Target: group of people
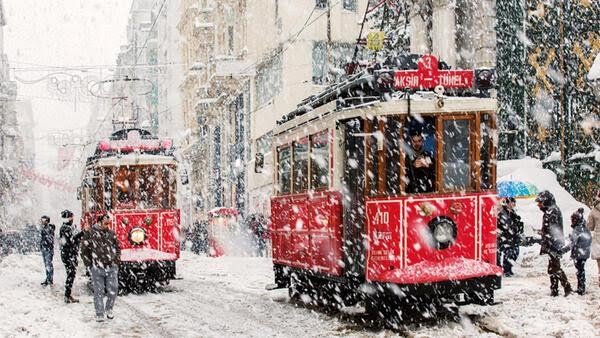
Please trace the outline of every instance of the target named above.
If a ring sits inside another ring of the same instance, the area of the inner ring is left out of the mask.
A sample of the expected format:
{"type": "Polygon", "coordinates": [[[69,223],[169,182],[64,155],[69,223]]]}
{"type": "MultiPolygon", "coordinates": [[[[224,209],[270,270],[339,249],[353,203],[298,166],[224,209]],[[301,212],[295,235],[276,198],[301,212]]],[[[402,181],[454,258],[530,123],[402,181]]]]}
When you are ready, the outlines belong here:
{"type": "MultiPolygon", "coordinates": [[[[66,210],[61,213],[63,221],[59,231],[59,239],[61,258],[66,270],[65,290],[64,299],[65,303],[76,303],[80,301],[72,296],[72,288],[76,276],[79,254],[82,259],[87,271],[91,276],[94,295],[94,303],[97,321],[104,321],[105,315],[109,320],[114,318],[113,309],[118,291],[118,275],[120,259],[120,246],[114,231],[110,229],[111,219],[108,214],[99,215],[96,223],[90,227],[79,229],[73,221],[73,212],[66,210]],[[106,296],[106,303],[103,302],[106,296]]],[[[45,279],[40,285],[45,286],[54,285],[54,272],[53,263],[55,236],[55,225],[51,224],[49,216],[42,216],[40,220],[40,248],[45,267],[45,279]]]]}
{"type": "MultiPolygon", "coordinates": [[[[576,269],[577,285],[577,293],[581,295],[585,294],[586,287],[585,266],[586,261],[590,258],[597,261],[599,274],[598,282],[600,286],[600,189],[597,194],[586,223],[584,216],[584,209],[580,208],[572,214],[570,219],[572,230],[567,239],[564,234],[562,213],[552,193],[548,191],[541,191],[535,199],[539,209],[543,212],[542,226],[538,233],[541,237],[539,241],[541,246],[540,255],[548,255],[549,260],[547,271],[549,275],[551,296],[559,296],[559,283],[563,287],[565,297],[573,291],[566,274],[561,266],[561,258],[565,253],[569,253],[576,269]]],[[[505,278],[513,275],[512,266],[519,254],[519,247],[523,237],[524,227],[520,217],[515,210],[516,200],[511,197],[503,199],[499,213],[497,227],[498,231],[497,264],[502,266],[505,278]]]]}

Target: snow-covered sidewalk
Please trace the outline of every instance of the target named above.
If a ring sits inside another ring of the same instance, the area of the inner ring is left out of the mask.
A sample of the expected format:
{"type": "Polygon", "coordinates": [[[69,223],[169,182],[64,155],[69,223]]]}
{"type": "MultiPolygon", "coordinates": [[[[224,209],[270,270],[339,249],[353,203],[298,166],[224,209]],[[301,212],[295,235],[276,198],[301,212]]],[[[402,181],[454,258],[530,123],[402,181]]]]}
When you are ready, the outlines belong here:
{"type": "MultiPolygon", "coordinates": [[[[271,262],[267,259],[223,257],[219,258],[200,257],[184,252],[178,266],[179,274],[184,279],[175,281],[161,293],[118,297],[114,320],[101,323],[94,322],[92,298],[85,288],[85,279],[78,277],[74,293],[82,302],[78,304],[65,304],[62,299],[64,272],[60,263],[56,262],[56,284],[49,289],[39,285],[43,278],[41,257],[37,255],[11,255],[0,261],[0,336],[38,336],[43,337],[73,336],[77,337],[104,336],[149,337],[330,337],[343,336],[366,337],[387,337],[399,335],[388,330],[366,328],[353,322],[349,316],[330,315],[290,303],[285,290],[265,291],[263,285],[272,282],[271,262]]],[[[600,336],[600,288],[597,284],[595,261],[588,261],[588,294],[584,296],[549,297],[548,277],[544,274],[546,259],[537,255],[533,247],[524,251],[515,270],[516,277],[503,280],[503,287],[497,294],[498,305],[489,307],[467,306],[460,309],[465,318],[459,322],[431,324],[421,327],[407,326],[400,332],[417,337],[462,337],[466,336],[555,337],[585,337],[600,336]]],[[[565,260],[570,281],[574,282],[574,267],[565,260]]]]}

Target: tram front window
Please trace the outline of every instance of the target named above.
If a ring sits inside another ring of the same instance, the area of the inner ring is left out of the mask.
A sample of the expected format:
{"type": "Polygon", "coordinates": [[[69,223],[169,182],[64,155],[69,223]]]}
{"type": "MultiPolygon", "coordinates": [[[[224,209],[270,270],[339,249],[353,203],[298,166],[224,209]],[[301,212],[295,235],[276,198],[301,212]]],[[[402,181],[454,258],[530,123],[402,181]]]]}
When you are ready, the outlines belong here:
{"type": "Polygon", "coordinates": [[[117,171],[115,185],[117,202],[120,204],[121,208],[129,208],[133,207],[133,198],[134,176],[134,170],[129,168],[121,168],[117,171]]]}
{"type": "Polygon", "coordinates": [[[444,189],[453,190],[464,190],[469,189],[471,182],[470,157],[470,120],[447,120],[443,121],[443,152],[442,173],[444,189]]]}
{"type": "Polygon", "coordinates": [[[406,188],[406,193],[424,193],[433,192],[435,188],[435,163],[432,149],[435,143],[434,138],[433,123],[426,123],[419,124],[414,124],[409,127],[408,145],[405,147],[406,151],[406,176],[407,181],[406,188]]]}

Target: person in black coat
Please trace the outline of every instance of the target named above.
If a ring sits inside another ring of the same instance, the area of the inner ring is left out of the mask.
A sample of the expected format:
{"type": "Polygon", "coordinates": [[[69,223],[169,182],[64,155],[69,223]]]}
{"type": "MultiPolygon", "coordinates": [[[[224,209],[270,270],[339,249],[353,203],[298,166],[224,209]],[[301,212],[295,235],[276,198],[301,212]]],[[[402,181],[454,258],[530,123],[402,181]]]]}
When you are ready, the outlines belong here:
{"type": "Polygon", "coordinates": [[[563,286],[565,295],[568,296],[572,291],[571,286],[564,271],[562,269],[560,263],[560,259],[562,255],[562,250],[564,246],[564,237],[562,213],[557,205],[554,196],[546,190],[539,193],[535,201],[542,212],[544,211],[542,228],[539,232],[541,236],[541,246],[540,255],[548,254],[549,258],[548,269],[548,273],[550,277],[550,282],[551,296],[558,296],[558,292],[559,282],[563,286]]]}
{"type": "Polygon", "coordinates": [[[435,176],[433,156],[432,154],[424,149],[424,138],[419,129],[410,130],[410,147],[407,152],[406,159],[407,181],[406,192],[409,193],[419,193],[432,192],[434,189],[435,176]]]}
{"type": "Polygon", "coordinates": [[[78,261],[79,244],[84,232],[79,231],[73,221],[73,213],[67,209],[61,213],[61,217],[65,220],[60,229],[61,259],[65,267],[67,275],[65,283],[65,291],[64,298],[66,303],[74,303],[79,302],[77,299],[73,298],[71,294],[72,288],[76,274],[76,270],[78,261]]]}
{"type": "Polygon", "coordinates": [[[578,283],[577,288],[577,293],[581,295],[585,294],[585,261],[590,258],[592,237],[590,230],[586,228],[586,223],[583,216],[584,210],[583,208],[579,208],[571,217],[571,222],[572,232],[569,236],[570,242],[571,259],[572,259],[577,270],[576,274],[578,283]]]}
{"type": "Polygon", "coordinates": [[[55,225],[50,223],[50,218],[47,216],[42,216],[40,222],[41,222],[40,237],[40,249],[44,263],[46,277],[45,281],[40,284],[44,286],[53,285],[53,259],[54,247],[55,225]]]}
{"type": "Polygon", "coordinates": [[[512,197],[508,197],[503,200],[501,209],[498,215],[497,222],[497,227],[498,233],[497,237],[498,243],[498,248],[497,263],[503,267],[504,276],[509,277],[514,275],[512,269],[514,261],[518,258],[519,252],[519,248],[524,231],[524,227],[520,217],[514,209],[516,205],[516,200],[512,197]]]}

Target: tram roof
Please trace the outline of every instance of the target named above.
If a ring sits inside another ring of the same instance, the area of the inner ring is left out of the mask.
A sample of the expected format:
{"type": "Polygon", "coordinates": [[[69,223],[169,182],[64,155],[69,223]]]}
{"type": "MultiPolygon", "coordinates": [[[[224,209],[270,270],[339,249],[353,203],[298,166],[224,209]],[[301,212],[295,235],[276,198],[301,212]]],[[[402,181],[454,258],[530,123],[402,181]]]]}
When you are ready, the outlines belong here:
{"type": "Polygon", "coordinates": [[[437,96],[432,92],[418,92],[410,95],[410,104],[408,98],[391,97],[388,101],[374,100],[354,106],[340,108],[336,101],[329,102],[281,124],[274,129],[274,136],[291,130],[315,124],[320,125],[329,125],[339,120],[344,120],[356,117],[363,117],[393,115],[406,115],[410,114],[429,115],[439,115],[457,113],[472,113],[482,111],[497,111],[497,100],[493,98],[470,97],[464,96],[437,96]],[[444,103],[442,107],[438,106],[439,99],[444,103]]]}
{"type": "Polygon", "coordinates": [[[123,155],[98,158],[88,163],[88,166],[92,165],[101,167],[112,166],[123,166],[146,165],[162,165],[177,164],[175,157],[162,155],[142,154],[131,153],[123,155]]]}

